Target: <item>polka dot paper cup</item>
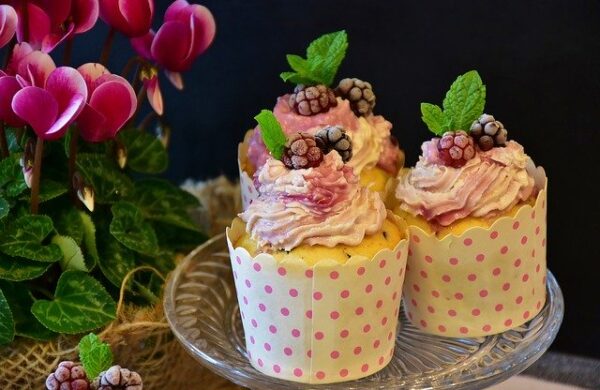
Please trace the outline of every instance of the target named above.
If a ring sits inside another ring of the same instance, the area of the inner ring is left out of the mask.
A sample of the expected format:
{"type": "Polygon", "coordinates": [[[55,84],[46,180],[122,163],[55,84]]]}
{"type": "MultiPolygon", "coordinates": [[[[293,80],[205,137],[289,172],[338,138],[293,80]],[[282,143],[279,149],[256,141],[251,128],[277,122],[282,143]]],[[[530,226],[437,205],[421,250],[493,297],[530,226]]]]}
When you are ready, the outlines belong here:
{"type": "Polygon", "coordinates": [[[246,210],[253,200],[258,197],[258,192],[253,182],[252,176],[254,169],[248,159],[248,141],[254,130],[250,130],[246,133],[244,142],[238,144],[238,163],[242,201],[242,206],[243,210],[246,210]]]}
{"type": "MultiPolygon", "coordinates": [[[[325,384],[353,380],[373,374],[386,366],[393,356],[399,309],[408,251],[408,239],[401,240],[393,250],[383,249],[372,259],[354,256],[344,264],[325,259],[310,267],[300,261],[277,261],[272,255],[262,253],[253,258],[243,247],[235,248],[232,243],[237,241],[243,234],[243,227],[234,225],[227,233],[230,256],[244,330],[249,360],[256,369],[267,375],[296,382],[325,384]]],[[[398,221],[405,229],[408,238],[408,228],[402,221],[398,221]]]]}
{"type": "Polygon", "coordinates": [[[501,217],[489,229],[475,227],[458,236],[449,235],[441,240],[417,227],[410,226],[410,245],[404,293],[404,304],[409,320],[424,332],[451,337],[477,337],[499,333],[525,323],[539,313],[546,300],[546,205],[547,185],[539,193],[534,206],[523,205],[514,217],[501,217]]]}

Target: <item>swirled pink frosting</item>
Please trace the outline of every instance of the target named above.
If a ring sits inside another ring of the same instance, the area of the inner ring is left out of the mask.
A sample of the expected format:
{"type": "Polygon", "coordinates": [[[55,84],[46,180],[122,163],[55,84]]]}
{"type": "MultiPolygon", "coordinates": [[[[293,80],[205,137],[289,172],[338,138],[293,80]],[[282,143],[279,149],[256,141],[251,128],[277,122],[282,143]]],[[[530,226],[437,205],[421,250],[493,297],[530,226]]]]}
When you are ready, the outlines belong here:
{"type": "Polygon", "coordinates": [[[530,167],[535,167],[521,145],[514,141],[509,141],[506,147],[492,149],[486,152],[478,151],[475,157],[467,162],[463,167],[457,168],[444,166],[439,159],[437,148],[437,138],[422,145],[423,154],[415,167],[406,174],[401,175],[396,192],[397,198],[402,202],[400,207],[414,215],[422,216],[429,221],[442,226],[447,226],[465,217],[493,217],[528,199],[537,191],[534,178],[534,173],[529,171],[530,167]]]}
{"type": "MultiPolygon", "coordinates": [[[[297,132],[306,132],[313,134],[323,127],[329,125],[339,125],[346,129],[353,141],[353,157],[348,164],[355,168],[355,173],[360,174],[365,167],[373,167],[378,165],[392,174],[396,174],[399,149],[389,141],[392,125],[381,116],[370,116],[366,119],[357,117],[351,109],[348,100],[337,99],[338,105],[326,112],[312,116],[304,116],[296,114],[288,104],[289,94],[278,98],[276,105],[273,111],[286,134],[291,134],[297,132]]],[[[248,158],[255,168],[259,168],[268,160],[269,154],[262,140],[258,125],[249,139],[248,158]]]]}
{"type": "Polygon", "coordinates": [[[352,168],[344,165],[338,153],[331,152],[326,155],[320,166],[313,168],[297,170],[289,170],[280,161],[270,158],[256,174],[260,196],[240,216],[246,223],[246,229],[261,247],[290,250],[302,244],[333,247],[339,244],[358,245],[366,235],[370,235],[379,231],[386,217],[386,209],[378,194],[360,186],[358,177],[354,174],[352,168]]]}

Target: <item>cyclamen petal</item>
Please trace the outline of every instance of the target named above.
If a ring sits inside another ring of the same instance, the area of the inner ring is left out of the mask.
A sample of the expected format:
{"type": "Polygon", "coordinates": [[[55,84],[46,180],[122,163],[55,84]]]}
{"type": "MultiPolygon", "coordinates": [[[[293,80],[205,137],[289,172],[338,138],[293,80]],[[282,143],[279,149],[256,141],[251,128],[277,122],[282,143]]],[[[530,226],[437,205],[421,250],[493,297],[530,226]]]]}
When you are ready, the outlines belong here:
{"type": "Polygon", "coordinates": [[[130,43],[134,49],[139,55],[148,60],[154,60],[151,51],[151,47],[155,36],[155,32],[151,29],[148,33],[142,36],[130,39],[130,43]]]}
{"type": "Polygon", "coordinates": [[[73,19],[75,27],[74,33],[78,34],[86,32],[94,27],[99,17],[99,4],[98,0],[72,0],[71,15],[73,19]]]}
{"type": "Polygon", "coordinates": [[[178,21],[189,25],[193,33],[192,48],[191,52],[193,56],[197,56],[203,53],[213,41],[216,33],[216,24],[213,16],[209,9],[204,6],[197,4],[190,4],[185,0],[177,0],[168,8],[165,14],[165,22],[170,21],[178,21]]]}
{"type": "Polygon", "coordinates": [[[21,59],[18,64],[17,74],[26,80],[28,85],[37,86],[43,88],[50,74],[56,69],[56,65],[49,55],[40,51],[33,51],[21,59]]]}
{"type": "Polygon", "coordinates": [[[118,31],[129,37],[138,37],[144,35],[150,30],[154,9],[154,0],[100,0],[100,18],[118,31]]]}
{"type": "Polygon", "coordinates": [[[21,86],[15,77],[3,75],[5,76],[0,77],[0,121],[3,121],[10,126],[19,127],[24,125],[24,122],[14,112],[11,105],[12,104],[12,100],[16,93],[21,90],[21,86]]]}
{"type": "Polygon", "coordinates": [[[19,19],[24,22],[18,24],[17,33],[17,38],[19,42],[27,42],[35,49],[41,49],[43,40],[51,31],[51,20],[49,15],[40,7],[32,3],[28,3],[22,6],[21,12],[18,13],[19,19]]]}
{"type": "Polygon", "coordinates": [[[13,7],[6,5],[0,5],[0,48],[5,46],[14,36],[16,32],[17,26],[17,14],[13,7]]]}
{"type": "Polygon", "coordinates": [[[96,85],[96,81],[102,76],[111,74],[110,72],[104,65],[97,63],[87,63],[80,66],[77,70],[83,77],[85,81],[88,91],[88,96],[91,95],[96,85]]]}
{"type": "MultiPolygon", "coordinates": [[[[78,97],[74,100],[79,100],[78,96],[82,96],[84,104],[87,99],[88,93],[86,85],[82,75],[75,69],[70,67],[60,67],[51,73],[47,80],[45,89],[53,95],[59,105],[59,109],[61,112],[65,110],[73,104],[73,98],[78,97]]],[[[75,116],[80,113],[83,108],[82,104],[75,112],[75,116]]]]}
{"type": "Polygon", "coordinates": [[[165,71],[165,74],[173,86],[179,90],[183,90],[184,88],[184,84],[181,73],[177,72],[175,72],[165,71]]]}
{"type": "Polygon", "coordinates": [[[183,23],[176,21],[172,21],[163,24],[156,34],[151,48],[152,56],[160,66],[170,71],[180,72],[188,70],[191,66],[193,58],[190,58],[190,51],[192,40],[192,34],[188,26],[183,23]]]}
{"type": "Polygon", "coordinates": [[[31,126],[35,133],[41,138],[46,139],[46,133],[48,129],[52,127],[58,116],[58,104],[52,95],[43,89],[38,87],[30,86],[32,87],[26,87],[16,93],[12,101],[12,108],[19,117],[31,126]]]}
{"type": "Polygon", "coordinates": [[[164,110],[164,106],[162,94],[159,83],[158,77],[156,75],[150,79],[145,81],[145,83],[147,90],[147,97],[149,102],[153,109],[159,116],[163,115],[164,110]]]}

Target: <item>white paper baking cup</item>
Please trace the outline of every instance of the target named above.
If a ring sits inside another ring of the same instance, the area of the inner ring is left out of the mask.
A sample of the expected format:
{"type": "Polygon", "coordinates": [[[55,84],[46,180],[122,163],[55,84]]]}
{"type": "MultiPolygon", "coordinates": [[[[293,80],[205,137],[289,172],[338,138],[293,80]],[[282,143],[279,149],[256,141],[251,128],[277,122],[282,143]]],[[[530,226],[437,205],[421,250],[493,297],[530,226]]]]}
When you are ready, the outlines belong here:
{"type": "Polygon", "coordinates": [[[538,314],[546,301],[546,205],[547,185],[539,193],[534,206],[523,205],[514,217],[502,217],[495,221],[490,228],[473,227],[459,236],[449,235],[441,239],[415,226],[410,226],[410,245],[404,293],[404,303],[409,319],[424,332],[451,337],[476,337],[494,334],[519,326],[538,314]]]}
{"type": "MultiPolygon", "coordinates": [[[[272,255],[263,253],[253,257],[242,247],[235,248],[233,244],[244,234],[243,226],[235,225],[227,231],[229,249],[250,364],[266,375],[302,383],[332,383],[352,380],[373,374],[386,366],[393,355],[408,247],[408,239],[401,240],[393,250],[383,249],[372,259],[359,256],[352,257],[344,264],[324,259],[311,266],[302,261],[277,261],[272,255]]],[[[395,221],[408,232],[405,222],[390,214],[395,221]]]]}

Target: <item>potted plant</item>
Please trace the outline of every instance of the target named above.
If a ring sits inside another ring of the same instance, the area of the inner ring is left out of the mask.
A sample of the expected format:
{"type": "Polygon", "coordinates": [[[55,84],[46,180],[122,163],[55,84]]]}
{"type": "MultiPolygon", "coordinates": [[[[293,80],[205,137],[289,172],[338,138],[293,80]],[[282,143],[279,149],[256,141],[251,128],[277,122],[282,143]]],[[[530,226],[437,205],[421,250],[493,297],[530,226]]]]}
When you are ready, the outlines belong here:
{"type": "Polygon", "coordinates": [[[124,364],[143,360],[148,371],[160,371],[160,364],[168,364],[177,346],[169,336],[159,300],[165,275],[174,267],[176,256],[201,243],[206,237],[187,212],[199,204],[193,196],[158,176],[168,167],[168,130],[162,121],[163,103],[159,79],[162,70],[177,89],[184,88],[181,73],[189,69],[196,58],[205,51],[214,38],[215,22],[208,8],[180,0],[171,3],[158,30],[151,29],[154,12],[153,0],[77,0],[29,1],[9,0],[0,5],[0,47],[4,47],[8,57],[0,71],[0,388],[42,388],[45,378],[58,361],[71,358],[80,335],[94,330],[111,343],[124,364]],[[97,62],[71,65],[72,43],[95,26],[99,18],[111,27],[97,62]],[[135,53],[121,74],[107,69],[113,39],[119,33],[129,39],[135,53]],[[147,98],[154,112],[140,121],[138,116],[147,98]],[[58,46],[64,46],[62,62],[58,64],[52,56],[58,46]],[[146,130],[152,121],[158,122],[159,136],[146,130]]]}

